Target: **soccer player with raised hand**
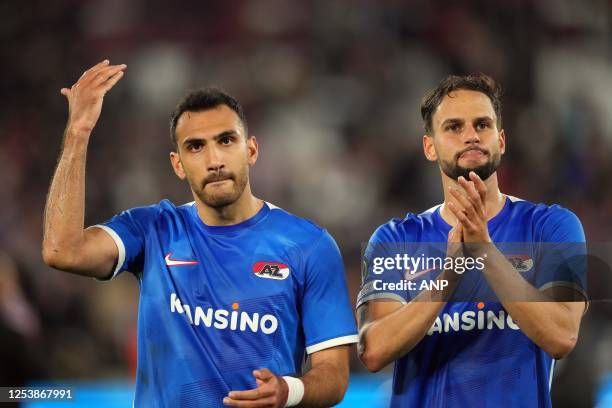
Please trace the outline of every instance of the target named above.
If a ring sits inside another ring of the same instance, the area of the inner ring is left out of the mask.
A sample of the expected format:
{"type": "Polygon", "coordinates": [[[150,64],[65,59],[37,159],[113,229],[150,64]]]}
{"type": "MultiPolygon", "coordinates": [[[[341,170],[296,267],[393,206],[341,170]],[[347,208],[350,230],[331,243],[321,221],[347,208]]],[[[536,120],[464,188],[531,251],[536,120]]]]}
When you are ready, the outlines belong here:
{"type": "Polygon", "coordinates": [[[177,206],[167,200],[148,206],[129,209],[100,224],[84,229],[85,168],[87,144],[101,112],[103,96],[122,78],[126,65],[111,65],[107,59],[84,73],[74,86],[60,90],[69,100],[69,116],[60,157],[51,185],[45,210],[43,254],[44,262],[57,269],[105,280],[129,270],[140,282],[140,297],[138,319],[138,364],[134,405],[138,407],[227,406],[243,407],[330,406],[340,402],[347,388],[349,369],[348,347],[359,340],[348,297],[343,264],[337,245],[326,230],[252,195],[248,172],[258,159],[259,147],[255,137],[249,135],[244,111],[236,99],[218,89],[206,88],[189,93],[172,112],[170,131],[174,148],[169,157],[176,176],[188,183],[195,201],[177,206]],[[302,374],[302,364],[306,352],[311,361],[311,368],[302,374]]]}

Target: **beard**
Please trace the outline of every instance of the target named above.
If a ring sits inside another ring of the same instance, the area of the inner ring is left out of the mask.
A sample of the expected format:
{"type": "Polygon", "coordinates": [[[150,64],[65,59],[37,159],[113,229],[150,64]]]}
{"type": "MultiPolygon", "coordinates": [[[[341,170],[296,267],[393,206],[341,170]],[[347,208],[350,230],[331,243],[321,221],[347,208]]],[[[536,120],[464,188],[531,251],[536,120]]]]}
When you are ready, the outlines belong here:
{"type": "Polygon", "coordinates": [[[224,170],[218,172],[208,176],[201,182],[201,188],[193,188],[193,190],[200,200],[209,207],[219,209],[232,204],[240,198],[244,191],[248,183],[248,178],[247,169],[245,169],[237,174],[224,170]],[[212,192],[207,190],[207,184],[225,180],[229,180],[233,181],[231,189],[228,192],[226,186],[220,191],[216,191],[212,192]]]}
{"type": "Polygon", "coordinates": [[[439,164],[444,174],[455,181],[462,176],[469,181],[469,173],[473,171],[484,181],[487,179],[496,171],[500,164],[501,156],[499,152],[491,153],[484,149],[476,147],[470,147],[459,152],[455,155],[452,161],[439,160],[439,164]],[[478,150],[488,157],[487,162],[481,165],[473,167],[463,167],[458,164],[459,159],[462,154],[469,150],[478,150]]]}

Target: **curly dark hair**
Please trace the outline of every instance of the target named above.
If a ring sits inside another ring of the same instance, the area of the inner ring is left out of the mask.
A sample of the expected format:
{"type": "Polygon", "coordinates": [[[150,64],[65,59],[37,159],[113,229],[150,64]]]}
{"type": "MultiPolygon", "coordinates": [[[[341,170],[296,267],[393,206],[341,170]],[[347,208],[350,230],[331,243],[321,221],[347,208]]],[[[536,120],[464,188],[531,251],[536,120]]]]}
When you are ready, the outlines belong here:
{"type": "Polygon", "coordinates": [[[501,100],[502,92],[501,87],[490,77],[482,73],[478,73],[465,76],[452,75],[443,79],[436,88],[429,92],[423,99],[421,105],[421,114],[424,124],[425,133],[432,134],[432,118],[435,111],[445,96],[456,90],[468,90],[480,92],[486,95],[490,100],[497,118],[497,126],[499,130],[502,126],[502,118],[501,114],[502,108],[501,100]]]}

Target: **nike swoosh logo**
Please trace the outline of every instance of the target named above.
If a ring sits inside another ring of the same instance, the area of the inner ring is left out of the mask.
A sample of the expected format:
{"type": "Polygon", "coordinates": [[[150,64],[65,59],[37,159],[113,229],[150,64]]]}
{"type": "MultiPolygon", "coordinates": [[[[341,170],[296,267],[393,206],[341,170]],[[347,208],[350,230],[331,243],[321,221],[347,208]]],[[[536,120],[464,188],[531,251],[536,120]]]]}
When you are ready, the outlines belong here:
{"type": "Polygon", "coordinates": [[[174,260],[170,258],[172,254],[173,253],[168,253],[165,257],[165,262],[167,266],[181,266],[192,265],[196,265],[200,262],[197,261],[191,260],[174,260]]]}
{"type": "Polygon", "coordinates": [[[434,268],[430,268],[428,269],[422,270],[413,274],[409,272],[407,272],[404,274],[405,280],[407,280],[409,281],[414,279],[418,277],[419,276],[426,274],[436,269],[434,268]]]}

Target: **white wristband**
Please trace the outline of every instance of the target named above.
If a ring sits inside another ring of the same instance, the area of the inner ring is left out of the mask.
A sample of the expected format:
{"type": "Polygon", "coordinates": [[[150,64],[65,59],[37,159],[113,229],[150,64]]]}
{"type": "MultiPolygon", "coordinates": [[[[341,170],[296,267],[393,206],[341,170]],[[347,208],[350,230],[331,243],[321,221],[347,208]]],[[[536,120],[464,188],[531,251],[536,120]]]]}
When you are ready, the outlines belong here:
{"type": "Polygon", "coordinates": [[[293,377],[289,376],[283,376],[283,378],[286,382],[288,386],[288,397],[286,402],[285,407],[292,407],[298,405],[302,401],[304,394],[304,385],[302,381],[298,378],[293,377]]]}

